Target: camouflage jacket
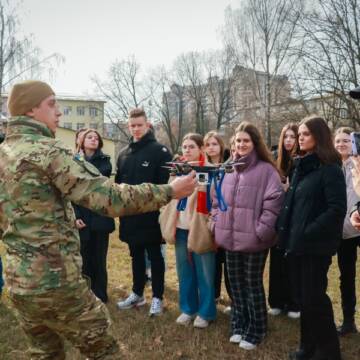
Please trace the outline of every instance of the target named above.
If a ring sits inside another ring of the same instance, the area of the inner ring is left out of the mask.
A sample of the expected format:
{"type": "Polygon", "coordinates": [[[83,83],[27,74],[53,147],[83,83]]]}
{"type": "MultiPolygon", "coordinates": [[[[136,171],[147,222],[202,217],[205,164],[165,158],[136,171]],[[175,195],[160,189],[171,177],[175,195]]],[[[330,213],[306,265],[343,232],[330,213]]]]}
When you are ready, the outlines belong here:
{"type": "Polygon", "coordinates": [[[135,186],[114,184],[111,180],[102,176],[95,167],[85,161],[74,158],[71,150],[65,147],[44,124],[27,117],[15,117],[9,121],[6,139],[0,146],[0,234],[6,246],[6,284],[10,291],[17,294],[41,294],[50,289],[75,285],[82,279],[81,272],[82,263],[79,247],[79,235],[75,225],[75,219],[71,201],[101,214],[113,217],[157,210],[171,199],[171,188],[167,185],[158,185],[144,184],[135,186]]]}

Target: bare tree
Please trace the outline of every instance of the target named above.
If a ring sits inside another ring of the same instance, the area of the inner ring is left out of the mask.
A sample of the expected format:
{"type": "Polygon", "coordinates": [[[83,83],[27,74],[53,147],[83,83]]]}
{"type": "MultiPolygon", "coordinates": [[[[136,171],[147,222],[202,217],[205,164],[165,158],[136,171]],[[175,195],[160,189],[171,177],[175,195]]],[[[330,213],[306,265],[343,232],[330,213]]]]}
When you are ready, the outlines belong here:
{"type": "Polygon", "coordinates": [[[182,87],[185,93],[185,100],[193,104],[195,108],[195,130],[197,133],[204,134],[208,131],[208,124],[206,120],[207,102],[207,88],[205,76],[204,61],[203,53],[195,52],[190,52],[179,56],[178,56],[174,63],[174,74],[178,84],[182,87]]]}
{"type": "Polygon", "coordinates": [[[359,76],[360,72],[360,2],[356,0],[316,0],[301,17],[301,36],[304,40],[304,47],[297,54],[303,60],[302,73],[298,76],[306,87],[311,89],[312,93],[322,98],[327,111],[327,115],[333,126],[342,121],[343,113],[347,112],[347,118],[351,119],[360,126],[360,109],[357,103],[348,98],[348,90],[360,84],[359,76]]]}
{"type": "Polygon", "coordinates": [[[63,62],[64,58],[60,54],[56,53],[43,57],[40,49],[34,45],[31,36],[20,37],[19,32],[20,22],[17,13],[18,4],[5,0],[0,0],[0,109],[2,106],[2,92],[15,81],[24,78],[39,78],[45,71],[49,71],[50,76],[54,70],[54,65],[63,62]]]}
{"type": "Polygon", "coordinates": [[[164,67],[160,67],[154,70],[153,70],[148,80],[151,96],[150,100],[153,108],[154,109],[152,118],[155,122],[155,125],[159,124],[164,133],[166,138],[164,142],[170,146],[172,153],[176,153],[178,151],[184,132],[183,126],[184,114],[184,90],[181,86],[177,86],[174,82],[169,73],[164,67]]]}
{"type": "Polygon", "coordinates": [[[239,65],[252,70],[249,74],[249,84],[257,101],[263,109],[266,142],[271,145],[271,106],[290,93],[289,84],[286,77],[280,75],[291,73],[294,67],[295,61],[290,61],[289,57],[297,29],[299,17],[303,7],[303,1],[289,0],[243,0],[239,9],[228,8],[226,12],[224,32],[225,43],[233,50],[239,65]]]}
{"type": "Polygon", "coordinates": [[[124,136],[125,141],[129,140],[129,136],[126,125],[126,120],[131,109],[137,107],[142,107],[146,109],[150,98],[151,94],[145,84],[145,76],[141,73],[140,65],[134,56],[129,56],[128,58],[116,61],[111,65],[107,75],[107,79],[103,81],[97,76],[93,76],[92,80],[97,89],[107,102],[105,111],[105,115],[112,123],[116,125],[120,132],[124,136]]]}
{"type": "Polygon", "coordinates": [[[204,64],[207,77],[207,91],[210,102],[210,113],[215,117],[215,128],[218,130],[227,124],[238,115],[238,107],[236,104],[234,97],[234,92],[238,79],[237,73],[233,71],[235,67],[235,59],[233,55],[233,52],[228,49],[217,51],[210,51],[205,54],[205,59],[204,64]]]}

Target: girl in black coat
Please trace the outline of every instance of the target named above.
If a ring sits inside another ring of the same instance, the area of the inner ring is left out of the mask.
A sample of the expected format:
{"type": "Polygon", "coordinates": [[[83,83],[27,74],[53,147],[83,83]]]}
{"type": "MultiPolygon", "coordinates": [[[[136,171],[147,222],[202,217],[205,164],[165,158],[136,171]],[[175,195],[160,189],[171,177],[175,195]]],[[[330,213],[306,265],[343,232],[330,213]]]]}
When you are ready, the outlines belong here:
{"type": "Polygon", "coordinates": [[[313,116],[305,119],[299,125],[299,146],[303,156],[295,160],[295,165],[290,184],[283,207],[278,220],[279,245],[288,257],[291,264],[290,275],[296,277],[300,292],[301,330],[300,346],[298,350],[290,354],[290,359],[335,360],[341,359],[339,342],[334,321],[332,305],[330,300],[326,293],[327,285],[327,274],[332,258],[336,251],[341,239],[344,218],[346,214],[346,188],[344,176],[341,167],[341,159],[334,147],[330,130],[323,118],[313,116]]]}
{"type": "MultiPolygon", "coordinates": [[[[109,239],[109,235],[115,228],[114,219],[99,215],[92,211],[77,205],[73,205],[76,217],[76,225],[79,230],[81,248],[80,248],[83,261],[83,267],[82,271],[84,275],[90,278],[92,290],[97,297],[105,303],[108,301],[107,288],[107,275],[106,262],[109,239]]],[[[110,177],[112,168],[109,156],[102,153],[101,149],[103,145],[102,139],[99,133],[93,129],[88,129],[82,136],[80,144],[80,148],[86,160],[96,167],[102,175],[110,177]]]]}
{"type": "MultiPolygon", "coordinates": [[[[299,306],[295,291],[291,290],[296,288],[297,284],[291,284],[289,276],[289,271],[287,259],[284,255],[284,251],[276,245],[270,249],[269,291],[268,301],[270,308],[268,312],[271,315],[276,316],[282,313],[286,313],[288,317],[295,319],[300,317],[299,306]]],[[[283,128],[281,132],[277,149],[273,153],[276,164],[278,169],[281,174],[284,190],[287,191],[289,186],[289,177],[294,158],[298,155],[298,126],[293,123],[288,123],[283,128]]]]}

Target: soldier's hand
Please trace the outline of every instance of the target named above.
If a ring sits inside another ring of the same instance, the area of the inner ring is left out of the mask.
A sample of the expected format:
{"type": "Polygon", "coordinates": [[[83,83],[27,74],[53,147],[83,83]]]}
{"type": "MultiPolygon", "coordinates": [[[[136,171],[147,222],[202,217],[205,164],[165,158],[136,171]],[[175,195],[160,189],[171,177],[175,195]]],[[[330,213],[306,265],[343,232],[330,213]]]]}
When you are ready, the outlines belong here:
{"type": "Polygon", "coordinates": [[[351,215],[350,219],[351,223],[355,229],[360,230],[360,216],[358,211],[354,211],[351,215]]]}
{"type": "Polygon", "coordinates": [[[77,219],[75,222],[75,224],[77,228],[77,229],[81,229],[85,227],[86,227],[86,225],[81,219],[77,219]]]}
{"type": "Polygon", "coordinates": [[[172,197],[175,199],[181,199],[187,197],[192,194],[195,189],[197,185],[196,173],[195,171],[191,171],[188,175],[179,177],[176,178],[170,185],[172,188],[172,197]]]}

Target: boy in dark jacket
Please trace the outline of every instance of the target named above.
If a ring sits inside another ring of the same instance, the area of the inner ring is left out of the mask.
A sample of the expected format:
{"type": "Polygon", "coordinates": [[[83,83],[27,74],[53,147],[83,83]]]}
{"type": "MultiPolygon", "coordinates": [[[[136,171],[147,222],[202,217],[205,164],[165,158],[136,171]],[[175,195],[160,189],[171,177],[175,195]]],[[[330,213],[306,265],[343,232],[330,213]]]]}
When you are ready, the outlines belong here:
{"type": "MultiPolygon", "coordinates": [[[[118,309],[128,309],[137,306],[143,306],[146,302],[143,295],[146,280],[145,275],[145,250],[147,251],[151,265],[153,298],[149,315],[160,315],[163,309],[162,302],[164,287],[164,275],[165,267],[161,249],[162,237],[158,220],[159,212],[157,211],[138,216],[130,216],[121,218],[119,235],[121,240],[128,243],[129,248],[132,259],[133,283],[133,290],[129,297],[117,303],[118,309]]],[[[132,137],[128,146],[120,153],[117,163],[116,183],[139,184],[146,182],[157,184],[167,183],[169,174],[164,167],[172,158],[167,148],[156,141],[145,113],[142,109],[135,109],[130,112],[128,126],[132,137]]]]}

